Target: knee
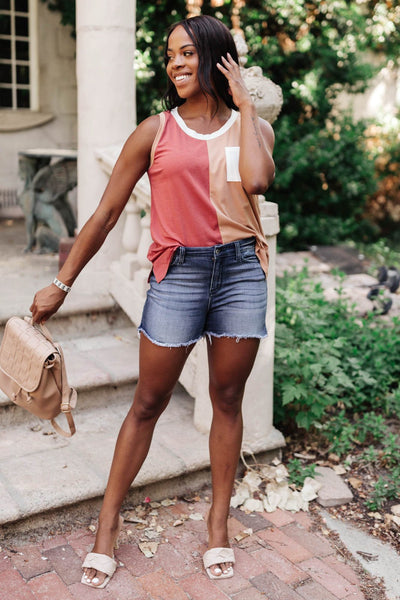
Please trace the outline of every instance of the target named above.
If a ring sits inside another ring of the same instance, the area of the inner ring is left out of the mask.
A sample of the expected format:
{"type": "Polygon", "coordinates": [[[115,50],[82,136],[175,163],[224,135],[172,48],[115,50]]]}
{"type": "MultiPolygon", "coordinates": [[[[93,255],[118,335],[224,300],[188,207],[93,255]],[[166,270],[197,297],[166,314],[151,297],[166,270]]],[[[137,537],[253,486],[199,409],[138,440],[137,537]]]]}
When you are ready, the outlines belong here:
{"type": "Polygon", "coordinates": [[[213,405],[214,410],[218,410],[226,415],[234,418],[241,414],[241,407],[243,395],[243,387],[238,387],[232,384],[218,386],[214,384],[210,384],[210,395],[213,405]]]}
{"type": "Polygon", "coordinates": [[[141,422],[151,421],[157,419],[165,409],[168,404],[170,396],[159,395],[157,394],[141,393],[136,395],[132,407],[132,412],[135,419],[141,422]]]}

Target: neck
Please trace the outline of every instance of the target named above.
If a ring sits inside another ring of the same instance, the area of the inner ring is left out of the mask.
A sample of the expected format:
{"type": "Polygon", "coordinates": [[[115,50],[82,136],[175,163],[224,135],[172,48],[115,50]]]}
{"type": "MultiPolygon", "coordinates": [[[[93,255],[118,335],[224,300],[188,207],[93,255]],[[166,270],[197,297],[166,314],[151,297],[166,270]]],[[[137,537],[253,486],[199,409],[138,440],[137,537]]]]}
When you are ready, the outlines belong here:
{"type": "Polygon", "coordinates": [[[220,101],[218,107],[216,102],[209,96],[205,97],[203,96],[199,98],[188,98],[183,105],[178,107],[179,114],[184,118],[201,118],[210,121],[214,119],[227,118],[230,114],[230,110],[222,100],[220,101]]]}

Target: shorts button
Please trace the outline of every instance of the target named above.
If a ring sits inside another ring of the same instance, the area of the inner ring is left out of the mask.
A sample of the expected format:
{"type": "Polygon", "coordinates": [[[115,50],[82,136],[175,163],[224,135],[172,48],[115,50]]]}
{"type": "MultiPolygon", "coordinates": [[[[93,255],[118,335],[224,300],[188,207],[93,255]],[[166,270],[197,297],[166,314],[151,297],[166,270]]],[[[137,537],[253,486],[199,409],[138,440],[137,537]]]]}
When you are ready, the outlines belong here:
{"type": "Polygon", "coordinates": [[[216,254],[219,254],[220,253],[220,249],[216,249],[216,254]]]}

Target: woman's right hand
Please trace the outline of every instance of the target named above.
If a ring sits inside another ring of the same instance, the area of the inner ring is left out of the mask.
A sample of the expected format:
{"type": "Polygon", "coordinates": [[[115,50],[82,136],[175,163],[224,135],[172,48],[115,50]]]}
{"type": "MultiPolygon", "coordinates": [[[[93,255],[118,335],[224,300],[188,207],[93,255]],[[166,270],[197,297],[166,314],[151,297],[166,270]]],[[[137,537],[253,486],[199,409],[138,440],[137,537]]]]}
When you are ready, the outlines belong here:
{"type": "Polygon", "coordinates": [[[54,314],[55,314],[63,303],[67,294],[56,286],[52,284],[38,291],[35,295],[31,306],[29,310],[32,314],[33,323],[43,323],[49,319],[54,314]]]}

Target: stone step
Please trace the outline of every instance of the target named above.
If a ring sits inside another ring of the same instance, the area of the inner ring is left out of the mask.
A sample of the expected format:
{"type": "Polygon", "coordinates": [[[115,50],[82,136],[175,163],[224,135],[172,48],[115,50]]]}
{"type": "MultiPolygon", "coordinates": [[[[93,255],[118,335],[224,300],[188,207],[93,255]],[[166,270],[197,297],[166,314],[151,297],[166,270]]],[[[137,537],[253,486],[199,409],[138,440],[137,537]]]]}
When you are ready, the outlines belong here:
{"type": "MultiPolygon", "coordinates": [[[[76,410],[74,417],[78,432],[71,438],[64,438],[55,434],[50,425],[35,418],[0,430],[0,524],[5,538],[17,531],[27,533],[32,530],[82,518],[95,517],[99,509],[106,485],[118,431],[128,411],[135,386],[129,385],[119,389],[117,394],[97,394],[96,401],[90,405],[85,402],[76,410]]],[[[157,423],[150,451],[126,498],[125,506],[141,503],[147,496],[156,501],[169,496],[182,495],[197,490],[210,482],[208,440],[208,435],[200,433],[193,425],[194,402],[178,383],[169,404],[157,423]]],[[[270,450],[256,456],[257,463],[265,463],[280,455],[280,446],[271,431],[270,450]]],[[[238,474],[243,470],[239,464],[238,474]]]]}
{"type": "MultiPolygon", "coordinates": [[[[126,327],[131,327],[132,323],[123,311],[115,304],[108,306],[100,307],[92,309],[84,307],[80,311],[76,311],[72,313],[61,311],[51,318],[46,324],[54,340],[61,342],[78,337],[91,336],[112,332],[115,328],[120,329],[126,327]]],[[[9,317],[14,315],[9,315],[0,322],[0,341],[2,338],[6,323],[9,317]]],[[[29,312],[25,314],[21,313],[16,315],[22,318],[31,316],[29,312]]]]}
{"type": "MultiPolygon", "coordinates": [[[[94,505],[103,494],[106,484],[118,431],[131,403],[133,385],[120,389],[118,394],[97,394],[92,406],[85,405],[74,412],[77,432],[70,440],[54,434],[50,424],[33,419],[0,430],[0,524],[13,524],[30,519],[46,519],[51,511],[58,511],[90,501],[89,508],[93,513],[94,505]]],[[[174,493],[178,492],[184,478],[206,469],[209,465],[207,436],[196,431],[193,425],[193,402],[179,385],[168,407],[157,426],[150,452],[134,485],[138,503],[151,494],[154,499],[155,488],[160,489],[164,482],[167,486],[174,482],[174,493]],[[147,491],[142,491],[145,485],[147,491]]]]}
{"type": "MultiPolygon", "coordinates": [[[[29,527],[33,521],[40,524],[73,507],[80,513],[85,510],[92,511],[99,503],[105,488],[118,430],[131,404],[138,375],[138,338],[136,328],[131,325],[91,335],[76,337],[58,338],[64,350],[69,382],[78,392],[78,403],[74,413],[77,432],[70,440],[57,435],[49,422],[37,418],[11,402],[3,395],[0,400],[0,524],[9,527],[29,527]]],[[[150,453],[130,493],[130,498],[138,502],[142,500],[143,488],[154,497],[183,491],[185,486],[198,487],[204,483],[209,462],[207,436],[196,431],[193,424],[193,401],[179,384],[170,405],[158,424],[150,453]]],[[[62,415],[57,420],[65,427],[62,415]]],[[[64,329],[58,324],[60,333],[64,329]]]]}

